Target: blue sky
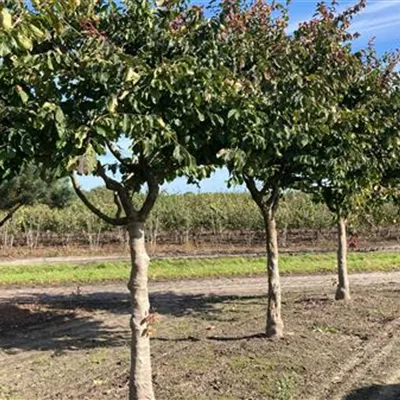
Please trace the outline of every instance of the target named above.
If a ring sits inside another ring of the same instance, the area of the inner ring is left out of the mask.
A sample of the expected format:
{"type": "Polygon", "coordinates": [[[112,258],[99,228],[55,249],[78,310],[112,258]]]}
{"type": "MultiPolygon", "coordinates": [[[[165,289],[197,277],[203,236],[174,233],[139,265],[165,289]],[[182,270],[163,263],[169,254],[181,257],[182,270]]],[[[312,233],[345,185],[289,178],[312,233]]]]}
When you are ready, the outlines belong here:
{"type": "MultiPolygon", "coordinates": [[[[353,29],[361,34],[356,45],[361,47],[365,46],[372,37],[375,37],[375,41],[376,49],[381,53],[389,50],[393,50],[400,47],[400,0],[369,0],[367,8],[360,13],[354,20],[353,29]]],[[[192,185],[187,185],[185,179],[181,178],[178,179],[162,188],[171,193],[200,192],[214,192],[227,191],[226,182],[228,175],[227,171],[222,170],[216,172],[212,178],[203,181],[199,187],[192,185]]],[[[290,23],[289,30],[294,30],[299,23],[312,17],[314,13],[316,5],[319,2],[315,0],[292,0],[290,18],[290,23]]],[[[82,186],[87,190],[102,184],[101,178],[87,177],[82,179],[82,186]]],[[[353,5],[356,1],[343,0],[339,1],[340,7],[344,8],[353,5]]],[[[241,187],[237,187],[229,190],[240,191],[245,190],[241,187]]],[[[206,4],[207,1],[193,1],[197,4],[206,4]]]]}
{"type": "MultiPolygon", "coordinates": [[[[371,37],[375,37],[375,41],[376,47],[379,52],[383,52],[389,50],[393,50],[400,46],[400,0],[369,0],[366,7],[354,20],[353,25],[353,29],[362,35],[358,40],[358,46],[365,46],[371,37]]],[[[299,22],[306,20],[312,16],[317,2],[313,0],[293,0],[291,8],[291,24],[289,29],[293,29],[297,26],[299,22]]],[[[342,8],[353,5],[355,1],[343,0],[338,2],[342,8]]]]}

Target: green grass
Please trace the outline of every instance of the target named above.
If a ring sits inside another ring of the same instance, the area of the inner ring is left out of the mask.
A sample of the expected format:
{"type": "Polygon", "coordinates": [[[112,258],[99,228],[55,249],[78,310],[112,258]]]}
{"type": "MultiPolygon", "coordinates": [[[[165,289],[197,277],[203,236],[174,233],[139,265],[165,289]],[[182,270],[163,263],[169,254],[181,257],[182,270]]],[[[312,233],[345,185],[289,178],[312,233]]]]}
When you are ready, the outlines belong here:
{"type": "MultiPolygon", "coordinates": [[[[84,265],[69,264],[18,266],[0,266],[0,285],[16,285],[33,284],[42,285],[71,283],[75,284],[127,280],[129,272],[129,266],[127,262],[100,262],[84,265]]],[[[252,276],[263,275],[266,270],[264,258],[226,258],[222,257],[214,259],[174,259],[156,260],[151,263],[149,274],[150,280],[165,280],[219,277],[252,276]]],[[[334,273],[336,269],[336,258],[334,254],[305,254],[301,255],[281,255],[280,260],[280,270],[282,274],[297,274],[334,273]]],[[[376,252],[372,253],[349,253],[349,272],[357,272],[388,271],[400,270],[400,253],[376,252]]]]}

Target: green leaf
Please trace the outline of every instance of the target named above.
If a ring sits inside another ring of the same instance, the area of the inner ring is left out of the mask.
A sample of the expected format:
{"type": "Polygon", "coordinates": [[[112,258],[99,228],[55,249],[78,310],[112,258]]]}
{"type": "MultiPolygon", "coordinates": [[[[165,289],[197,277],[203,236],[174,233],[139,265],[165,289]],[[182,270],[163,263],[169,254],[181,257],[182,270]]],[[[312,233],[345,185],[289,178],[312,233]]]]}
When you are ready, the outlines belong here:
{"type": "Polygon", "coordinates": [[[106,127],[101,125],[97,125],[95,129],[98,134],[103,137],[107,137],[108,133],[108,131],[106,127]]]}
{"type": "Polygon", "coordinates": [[[23,90],[21,86],[17,86],[17,88],[16,89],[19,96],[24,104],[28,102],[29,98],[29,97],[25,91],[23,90]]]}
{"type": "Polygon", "coordinates": [[[48,53],[47,56],[47,65],[50,71],[53,71],[54,69],[54,67],[52,59],[51,53],[48,53]]]}
{"type": "Polygon", "coordinates": [[[8,55],[11,51],[10,47],[6,43],[2,41],[1,43],[0,41],[0,57],[4,57],[8,55]]]}
{"type": "Polygon", "coordinates": [[[121,95],[119,96],[119,100],[121,101],[125,99],[129,94],[130,92],[128,90],[124,90],[126,91],[123,91],[121,95]]]}
{"type": "Polygon", "coordinates": [[[205,115],[198,110],[197,109],[197,114],[200,122],[204,122],[205,120],[205,115]]]}
{"type": "Polygon", "coordinates": [[[6,31],[8,31],[12,29],[13,24],[12,20],[12,16],[7,8],[3,8],[0,13],[0,27],[6,31]]]}
{"type": "Polygon", "coordinates": [[[118,104],[118,100],[116,96],[112,96],[108,101],[107,103],[107,107],[108,111],[110,114],[114,114],[116,113],[116,109],[118,104]]]}
{"type": "Polygon", "coordinates": [[[33,46],[32,40],[27,36],[24,34],[20,32],[17,35],[17,39],[18,43],[23,49],[27,50],[31,50],[33,46]]]}
{"type": "Polygon", "coordinates": [[[166,124],[162,117],[160,117],[156,119],[157,124],[160,128],[164,129],[166,128],[166,124]]]}
{"type": "Polygon", "coordinates": [[[46,35],[44,31],[43,31],[35,25],[31,24],[29,28],[30,32],[32,35],[32,37],[39,40],[39,39],[43,39],[46,35]]]}
{"type": "Polygon", "coordinates": [[[141,77],[137,72],[136,73],[132,67],[129,67],[127,71],[125,77],[125,81],[127,82],[131,82],[132,84],[136,84],[140,79],[141,77]]]}
{"type": "Polygon", "coordinates": [[[228,119],[235,118],[237,120],[239,118],[240,114],[239,110],[235,109],[231,109],[228,114],[228,119]]]}
{"type": "Polygon", "coordinates": [[[56,121],[60,124],[64,124],[65,122],[65,116],[61,108],[59,107],[57,107],[55,113],[55,117],[56,121]]]}
{"type": "Polygon", "coordinates": [[[181,150],[180,146],[176,146],[173,152],[173,158],[174,158],[179,162],[183,161],[183,157],[181,153],[181,150]]]}

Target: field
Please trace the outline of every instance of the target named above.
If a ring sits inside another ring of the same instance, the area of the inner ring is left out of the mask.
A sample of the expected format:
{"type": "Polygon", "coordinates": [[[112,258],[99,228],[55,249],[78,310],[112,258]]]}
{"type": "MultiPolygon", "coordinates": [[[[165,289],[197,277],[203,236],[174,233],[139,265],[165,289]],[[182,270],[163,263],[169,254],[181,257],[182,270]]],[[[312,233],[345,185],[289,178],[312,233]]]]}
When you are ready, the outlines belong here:
{"type": "MultiPolygon", "coordinates": [[[[394,400],[399,398],[400,326],[400,273],[353,275],[354,291],[351,305],[339,304],[333,300],[332,276],[310,277],[283,277],[284,299],[284,317],[287,332],[283,340],[271,341],[261,336],[264,329],[266,299],[263,295],[266,284],[265,278],[228,279],[204,281],[156,282],[151,284],[153,306],[157,314],[152,341],[154,379],[157,398],[164,400],[237,400],[285,400],[296,399],[394,400]]],[[[123,284],[114,283],[97,286],[82,286],[78,292],[75,287],[4,289],[1,294],[0,351],[0,398],[34,400],[73,399],[92,400],[121,399],[127,397],[129,342],[128,322],[129,304],[123,284]]]]}

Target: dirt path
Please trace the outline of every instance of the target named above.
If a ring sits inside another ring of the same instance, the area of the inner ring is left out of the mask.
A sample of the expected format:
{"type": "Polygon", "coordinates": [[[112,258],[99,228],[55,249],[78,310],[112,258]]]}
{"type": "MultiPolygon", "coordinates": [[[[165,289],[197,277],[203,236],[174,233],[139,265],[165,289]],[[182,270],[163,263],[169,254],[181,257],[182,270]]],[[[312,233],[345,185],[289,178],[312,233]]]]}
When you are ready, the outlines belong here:
{"type": "MultiPolygon", "coordinates": [[[[150,282],[150,293],[155,294],[192,295],[252,295],[265,293],[267,286],[266,277],[255,277],[253,278],[222,278],[198,280],[190,280],[155,282],[150,282]]],[[[125,283],[110,283],[104,284],[73,286],[41,287],[13,287],[0,289],[0,301],[17,300],[24,300],[30,297],[51,297],[55,299],[73,294],[78,295],[91,295],[94,300],[109,299],[116,295],[120,295],[127,292],[125,283]]],[[[321,289],[326,291],[333,292],[336,284],[336,275],[308,275],[304,276],[286,276],[281,278],[282,287],[283,291],[300,292],[309,289],[321,289]]],[[[385,285],[400,285],[400,271],[396,272],[381,272],[352,274],[350,278],[352,286],[385,285]]]]}
{"type": "MultiPolygon", "coordinates": [[[[154,358],[158,380],[168,374],[172,390],[159,398],[167,398],[177,385],[183,396],[172,399],[195,398],[190,394],[185,395],[188,385],[204,385],[203,390],[214,384],[217,388],[223,383],[206,380],[215,378],[208,375],[196,375],[203,364],[207,364],[222,376],[236,365],[241,369],[222,379],[228,382],[226,391],[235,383],[237,373],[245,373],[246,357],[250,355],[259,368],[275,354],[279,366],[285,356],[286,363],[293,362],[298,374],[303,373],[303,360],[296,364],[296,355],[299,350],[308,361],[304,361],[306,367],[315,370],[304,384],[304,393],[293,399],[304,400],[400,400],[400,306],[397,301],[400,291],[400,272],[383,273],[351,274],[351,282],[354,289],[354,301],[347,307],[332,301],[336,279],[335,275],[289,276],[282,277],[287,325],[287,337],[282,345],[251,337],[251,325],[262,326],[264,319],[265,303],[254,296],[265,294],[267,283],[264,277],[249,278],[193,280],[149,283],[153,302],[160,313],[161,336],[153,342],[154,358]],[[244,339],[230,338],[231,323],[243,331],[244,339]],[[374,308],[378,300],[391,296],[382,310],[374,308]],[[187,368],[186,375],[180,375],[182,362],[187,368]],[[262,347],[266,352],[258,360],[257,356],[262,347]],[[177,353],[189,360],[174,359],[177,353]],[[227,359],[227,366],[217,364],[227,359]],[[228,359],[236,351],[236,359],[228,359]],[[216,353],[219,361],[213,366],[216,353]],[[331,362],[342,357],[343,361],[331,362]],[[198,363],[193,357],[198,354],[198,363]]],[[[125,283],[60,287],[12,287],[0,289],[0,306],[10,304],[10,313],[23,312],[26,305],[30,307],[25,315],[38,314],[43,318],[0,338],[0,398],[12,399],[30,387],[33,391],[32,399],[114,400],[126,397],[126,372],[128,368],[129,318],[129,301],[125,283]]],[[[282,385],[279,399],[287,398],[284,392],[293,378],[282,385]]],[[[259,400],[264,397],[237,396],[227,398],[259,400]]],[[[216,392],[204,398],[220,399],[216,392]]],[[[266,376],[254,375],[261,383],[266,376]]],[[[289,367],[283,376],[291,373],[289,367]]],[[[242,391],[248,394],[249,386],[242,391]]]]}

